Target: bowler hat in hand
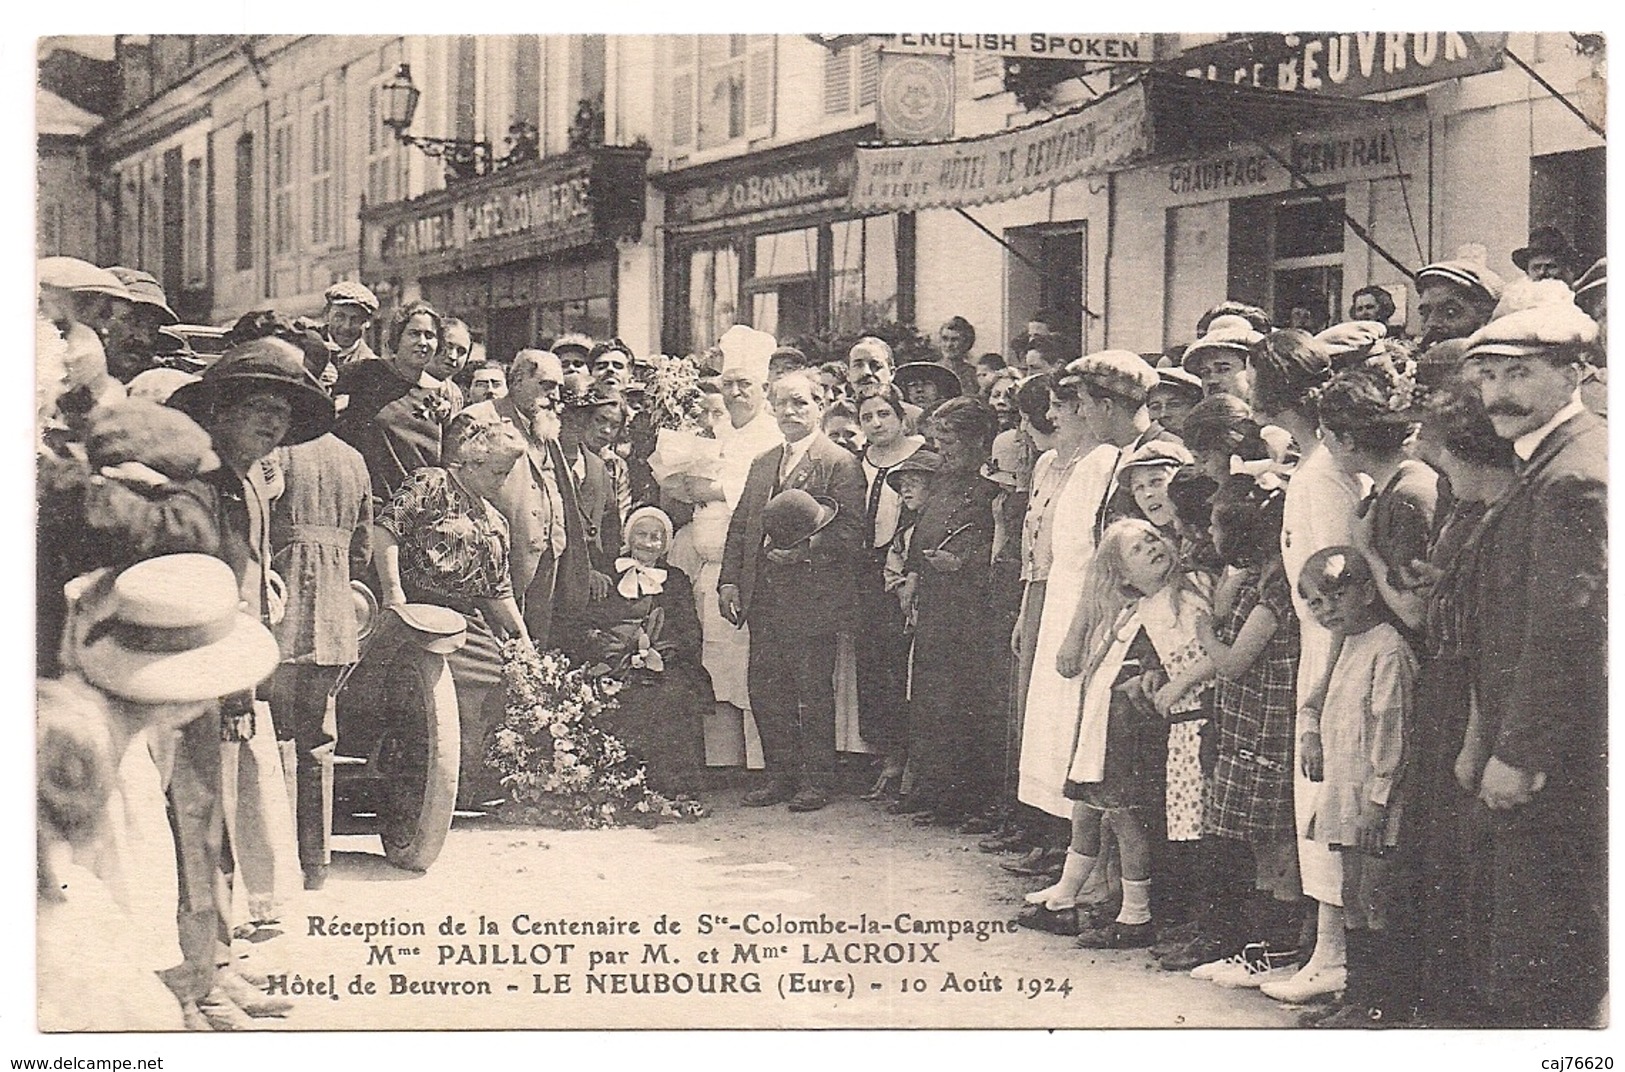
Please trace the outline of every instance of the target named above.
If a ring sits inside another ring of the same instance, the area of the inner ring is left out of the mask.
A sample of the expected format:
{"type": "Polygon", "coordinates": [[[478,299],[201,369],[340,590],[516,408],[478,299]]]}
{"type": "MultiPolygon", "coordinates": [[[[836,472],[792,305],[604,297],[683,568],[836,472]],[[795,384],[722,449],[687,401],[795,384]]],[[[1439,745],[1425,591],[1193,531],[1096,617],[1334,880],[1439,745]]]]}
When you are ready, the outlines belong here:
{"type": "Polygon", "coordinates": [[[838,503],[825,499],[820,499],[801,489],[794,488],[780,492],[767,503],[763,512],[763,528],[769,549],[793,547],[809,539],[835,519],[839,511],[838,503]]]}

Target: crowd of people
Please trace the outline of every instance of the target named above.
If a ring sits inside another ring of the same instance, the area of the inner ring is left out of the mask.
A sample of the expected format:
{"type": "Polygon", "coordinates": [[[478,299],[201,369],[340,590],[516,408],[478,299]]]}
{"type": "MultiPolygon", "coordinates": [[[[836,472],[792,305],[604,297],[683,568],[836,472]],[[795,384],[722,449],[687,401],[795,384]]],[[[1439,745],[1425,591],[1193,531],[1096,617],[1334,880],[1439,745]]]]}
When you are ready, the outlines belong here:
{"type": "Polygon", "coordinates": [[[697,792],[705,767],[757,770],[742,805],[817,812],[842,791],[856,756],[874,765],[864,798],[904,821],[955,828],[1034,883],[1020,921],[1094,949],[1148,949],[1161,968],[1315,1007],[1306,1024],[1580,1025],[1597,1024],[1606,984],[1606,424],[1603,261],[1581,275],[1549,234],[1513,255],[1528,277],[1507,283],[1472,258],[1428,264],[1416,276],[1411,338],[1387,288],[1357,291],[1347,320],[1312,334],[1240,301],[1221,302],[1168,353],[1089,352],[1045,322],[977,358],[975,327],[959,316],[942,325],[936,358],[900,362],[886,339],[864,335],[838,355],[809,354],[741,324],[695,356],[638,355],[622,342],[569,334],[511,355],[485,355],[466,324],[418,300],[379,320],[378,299],[358,282],[335,283],[320,321],[246,313],[213,364],[165,352],[162,328],[176,319],[150,275],[55,257],[38,265],[41,1023],[236,1029],[287,1012],[231,940],[271,926],[293,888],[322,889],[331,857],[335,685],[359,656],[352,581],[363,581],[384,608],[436,605],[463,616],[468,640],[449,657],[464,719],[459,797],[473,808],[502,799],[482,750],[501,713],[502,645],[516,640],[626,679],[614,727],[668,792],[697,792]],[[67,935],[107,901],[135,923],[110,1002],[86,1008],[67,935]]]}

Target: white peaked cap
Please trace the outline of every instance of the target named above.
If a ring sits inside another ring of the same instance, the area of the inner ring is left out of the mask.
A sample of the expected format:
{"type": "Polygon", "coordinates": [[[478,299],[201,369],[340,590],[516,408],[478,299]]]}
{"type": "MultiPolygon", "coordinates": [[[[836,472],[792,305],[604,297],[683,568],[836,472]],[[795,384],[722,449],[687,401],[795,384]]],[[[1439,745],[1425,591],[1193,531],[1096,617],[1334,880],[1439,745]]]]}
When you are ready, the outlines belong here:
{"type": "Polygon", "coordinates": [[[778,347],[775,337],[767,333],[742,325],[733,325],[721,337],[717,343],[723,354],[721,373],[726,376],[729,372],[742,372],[759,384],[765,384],[768,378],[770,356],[778,347]]]}

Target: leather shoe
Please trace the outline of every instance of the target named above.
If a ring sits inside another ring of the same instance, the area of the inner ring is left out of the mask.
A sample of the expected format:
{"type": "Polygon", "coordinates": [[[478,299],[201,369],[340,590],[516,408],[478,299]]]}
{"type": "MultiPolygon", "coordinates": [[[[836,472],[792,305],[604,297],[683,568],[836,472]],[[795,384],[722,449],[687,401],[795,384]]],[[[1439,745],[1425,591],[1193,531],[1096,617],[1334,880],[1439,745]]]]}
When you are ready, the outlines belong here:
{"type": "Polygon", "coordinates": [[[1018,925],[1027,928],[1065,936],[1076,936],[1080,929],[1080,912],[1075,908],[1052,910],[1042,905],[1031,905],[1021,911],[1017,918],[1018,925]]]}
{"type": "Polygon", "coordinates": [[[789,801],[787,806],[789,811],[801,813],[820,810],[827,806],[828,800],[825,794],[817,789],[805,788],[796,793],[789,801]]]}
{"type": "Polygon", "coordinates": [[[1064,866],[1065,856],[1064,850],[1049,849],[1042,847],[1035,847],[1017,861],[1003,861],[1000,866],[1011,873],[1030,876],[1044,876],[1058,863],[1064,866]]]}
{"type": "Polygon", "coordinates": [[[1147,948],[1155,942],[1155,929],[1153,923],[1125,924],[1113,921],[1102,926],[1087,929],[1079,934],[1076,944],[1081,948],[1100,949],[1124,949],[1147,948]]]}
{"type": "Polygon", "coordinates": [[[1012,831],[1007,833],[986,838],[978,842],[978,850],[987,853],[1001,853],[1019,851],[1028,845],[1027,838],[1018,831],[1012,831]]]}
{"type": "Polygon", "coordinates": [[[789,784],[775,782],[747,792],[741,799],[742,806],[753,807],[767,807],[788,801],[796,794],[789,784]]]}

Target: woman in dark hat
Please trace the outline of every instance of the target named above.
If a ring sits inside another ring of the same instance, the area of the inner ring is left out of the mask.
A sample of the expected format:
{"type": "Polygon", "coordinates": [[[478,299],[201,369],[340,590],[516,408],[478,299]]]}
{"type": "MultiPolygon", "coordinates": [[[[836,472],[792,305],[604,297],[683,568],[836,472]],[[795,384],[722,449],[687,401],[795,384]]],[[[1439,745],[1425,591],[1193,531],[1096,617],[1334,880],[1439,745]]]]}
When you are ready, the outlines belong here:
{"type": "Polygon", "coordinates": [[[993,637],[986,612],[993,534],[992,502],[999,488],[981,475],[997,427],[990,409],[974,398],[955,398],[941,405],[931,417],[928,427],[942,458],[911,540],[906,569],[918,577],[908,740],[910,792],[897,810],[930,816],[917,821],[958,824],[971,817],[996,798],[994,779],[1002,768],[1003,722],[989,717],[987,685],[992,644],[1003,645],[1003,637],[993,637]]]}
{"type": "Polygon", "coordinates": [[[894,383],[908,401],[924,410],[923,417],[929,417],[934,410],[948,400],[960,396],[962,391],[959,379],[953,371],[938,363],[927,361],[915,361],[898,366],[894,374],[894,383]]]}
{"type": "Polygon", "coordinates": [[[373,532],[373,554],[381,585],[380,600],[385,607],[421,602],[455,610],[467,619],[467,642],[447,659],[457,688],[463,734],[459,799],[480,804],[491,787],[484,765],[484,729],[493,722],[484,710],[487,693],[501,682],[500,640],[513,637],[530,640],[515,600],[509,570],[509,535],[506,521],[490,501],[525,451],[524,441],[511,425],[464,412],[448,426],[442,465],[416,469],[376,516],[373,532]]]}

